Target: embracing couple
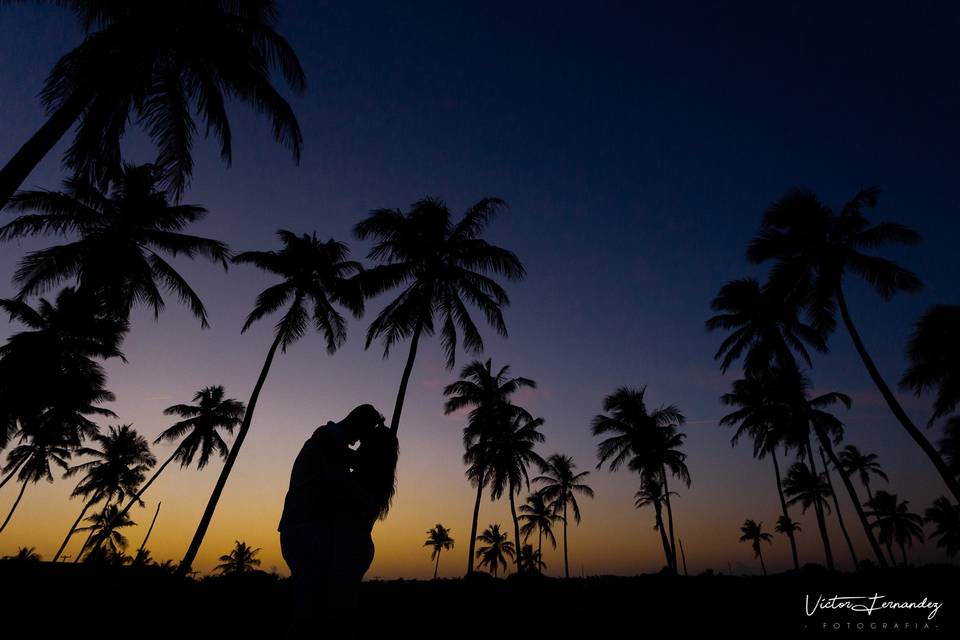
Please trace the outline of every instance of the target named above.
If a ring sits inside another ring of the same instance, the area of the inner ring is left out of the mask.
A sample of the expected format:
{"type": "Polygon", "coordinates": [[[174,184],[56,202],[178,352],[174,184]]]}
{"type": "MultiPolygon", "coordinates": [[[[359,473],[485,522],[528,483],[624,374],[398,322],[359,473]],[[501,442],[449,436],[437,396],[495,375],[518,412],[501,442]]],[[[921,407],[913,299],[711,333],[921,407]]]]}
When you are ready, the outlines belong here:
{"type": "Polygon", "coordinates": [[[360,582],[373,560],[374,550],[371,533],[374,522],[387,514],[394,492],[398,447],[396,435],[385,425],[383,416],[371,405],[361,405],[350,412],[344,419],[318,427],[306,442],[295,460],[279,526],[282,556],[291,570],[294,605],[291,631],[294,637],[322,636],[350,637],[360,582]]]}

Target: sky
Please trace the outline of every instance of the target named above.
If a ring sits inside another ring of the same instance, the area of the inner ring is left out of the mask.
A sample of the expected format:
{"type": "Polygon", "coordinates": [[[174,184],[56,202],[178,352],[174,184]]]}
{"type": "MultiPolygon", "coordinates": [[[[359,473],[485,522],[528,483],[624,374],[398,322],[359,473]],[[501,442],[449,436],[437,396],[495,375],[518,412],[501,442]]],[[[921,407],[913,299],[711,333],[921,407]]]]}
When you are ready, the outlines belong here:
{"type": "MultiPolygon", "coordinates": [[[[958,303],[954,245],[959,231],[955,157],[959,139],[958,9],[946,3],[748,3],[342,3],[281,1],[280,31],[290,39],[306,70],[308,89],[291,100],[306,137],[300,166],[271,138],[269,125],[242,105],[231,106],[235,159],[228,170],[210,142],[195,145],[196,173],[183,202],[203,204],[212,213],[191,231],[224,240],[236,251],[276,248],[278,227],[345,240],[362,260],[370,246],[351,237],[351,227],[374,207],[405,207],[423,196],[439,196],[457,213],[486,195],[504,198],[511,206],[489,229],[489,239],[518,253],[528,270],[526,281],[509,284],[508,339],[485,330],[485,357],[539,383],[517,399],[545,421],[542,454],[571,454],[597,495],[581,501],[583,520],[569,530],[571,574],[633,574],[660,570],[664,560],[651,511],[633,508],[637,476],[595,469],[597,444],[588,427],[606,395],[623,385],[646,386],[650,405],[676,404],[685,412],[690,489],[676,486],[675,522],[690,571],[759,572],[749,546],[738,542],[740,524],[749,517],[772,529],[779,511],[771,463],[752,459],[750,446],[731,447],[719,400],[737,374],[721,375],[713,356],[722,336],[704,331],[710,300],[729,279],[765,275],[743,255],[766,207],[792,187],[807,187],[836,207],[862,187],[878,184],[883,193],[874,217],[908,224],[924,237],[921,247],[883,252],[921,275],[923,291],[883,302],[856,280],[848,281],[850,310],[885,379],[895,385],[906,365],[904,346],[916,319],[934,303],[958,303]]],[[[367,324],[388,298],[371,300],[366,319],[351,322],[349,342],[331,358],[318,335],[309,335],[275,361],[242,451],[194,567],[207,573],[238,539],[261,549],[262,569],[286,573],[276,528],[293,458],[314,428],[367,401],[390,413],[404,361],[362,346],[367,324]]],[[[159,319],[138,310],[124,348],[128,362],[107,364],[118,424],[127,422],[152,441],[171,421],[161,411],[208,385],[223,384],[231,396],[246,402],[272,337],[270,321],[239,334],[254,298],[272,279],[253,268],[176,262],[206,304],[212,328],[206,330],[172,299],[159,319]]],[[[442,390],[475,355],[460,353],[454,370],[447,370],[436,339],[421,345],[402,416],[397,497],[388,518],[374,527],[376,555],[367,578],[425,578],[433,573],[425,532],[438,521],[451,529],[457,546],[441,558],[440,575],[464,574],[473,500],[461,459],[463,415],[444,416],[442,390]]],[[[855,401],[843,415],[847,441],[879,455],[893,490],[919,512],[945,489],[929,462],[892,418],[842,330],[810,371],[816,389],[844,391],[855,401]]],[[[70,13],[36,3],[0,5],[0,158],[7,159],[44,121],[36,93],[56,60],[83,36],[70,13]]],[[[139,545],[158,503],[163,504],[149,545],[154,558],[180,560],[220,470],[215,462],[203,471],[168,469],[132,514],[139,526],[126,531],[133,549],[139,545]]],[[[0,543],[0,556],[27,545],[50,558],[82,506],[69,496],[74,480],[31,485],[0,543]]],[[[26,187],[56,188],[62,178],[59,147],[28,178],[26,187]]],[[[798,540],[802,561],[823,562],[812,514],[806,514],[798,540]]],[[[41,238],[0,247],[0,273],[11,274],[23,253],[50,243],[41,238]]],[[[781,535],[763,553],[772,571],[790,567],[789,544],[781,535]]],[[[499,523],[511,531],[507,504],[484,499],[479,524],[499,523]]],[[[127,159],[149,162],[153,151],[136,132],[125,143],[127,159]]],[[[900,395],[914,421],[926,423],[931,399],[900,395]]],[[[869,549],[847,502],[842,512],[862,558],[869,549]]],[[[842,568],[851,564],[834,518],[829,518],[835,557],[842,568]]],[[[942,561],[942,554],[930,542],[909,552],[914,560],[942,561]]],[[[548,574],[562,573],[562,551],[545,549],[548,574]]],[[[13,503],[16,487],[0,490],[0,510],[13,503]]],[[[13,296],[15,287],[3,278],[0,296],[13,296]]],[[[154,448],[161,461],[173,451],[164,443],[154,448]]],[[[2,324],[0,339],[19,328],[2,324]]]]}

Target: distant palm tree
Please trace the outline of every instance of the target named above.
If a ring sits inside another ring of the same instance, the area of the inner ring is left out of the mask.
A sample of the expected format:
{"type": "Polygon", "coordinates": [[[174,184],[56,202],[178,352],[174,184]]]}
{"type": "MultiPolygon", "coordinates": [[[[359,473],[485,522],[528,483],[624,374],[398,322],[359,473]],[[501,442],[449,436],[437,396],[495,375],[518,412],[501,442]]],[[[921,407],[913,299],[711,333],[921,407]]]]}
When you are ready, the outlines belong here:
{"type": "Polygon", "coordinates": [[[142,303],[151,307],[156,318],[165,305],[161,288],[187,304],[203,326],[208,326],[204,304],[186,281],[165,258],[186,257],[203,257],[227,267],[230,252],[223,242],[182,233],[185,227],[202,219],[208,210],[196,205],[172,204],[158,186],[159,175],[153,165],[127,165],[110,180],[111,190],[107,192],[80,178],[65,180],[63,192],[37,191],[20,192],[11,199],[9,208],[23,212],[37,212],[20,216],[0,228],[0,241],[35,236],[65,236],[73,241],[28,253],[20,263],[13,280],[20,285],[19,298],[39,293],[66,280],[77,279],[80,292],[104,301],[110,311],[125,321],[133,306],[142,303]]]}
{"type": "Polygon", "coordinates": [[[828,513],[830,509],[825,499],[831,494],[830,488],[823,475],[813,473],[808,465],[803,462],[796,462],[789,468],[784,480],[784,489],[789,499],[787,503],[791,505],[800,504],[803,514],[812,506],[820,502],[828,513]]]}
{"type": "Polygon", "coordinates": [[[28,484],[34,484],[42,480],[53,482],[51,465],[57,466],[66,471],[69,467],[68,461],[72,453],[70,446],[64,443],[62,437],[52,429],[41,429],[36,432],[21,435],[21,444],[13,448],[7,455],[7,462],[0,470],[4,475],[11,474],[17,469],[16,476],[22,486],[8,514],[0,526],[0,534],[6,528],[22,499],[28,484]]]}
{"type": "Polygon", "coordinates": [[[552,454],[546,461],[541,475],[535,478],[533,482],[542,484],[539,491],[550,504],[555,513],[559,515],[563,524],[564,570],[565,577],[569,579],[568,536],[567,532],[569,520],[568,513],[568,506],[578,524],[581,520],[580,508],[577,499],[578,495],[593,498],[594,494],[593,490],[583,482],[588,475],[588,471],[575,473],[576,466],[572,457],[561,454],[552,454]]]}
{"type": "MultiPolygon", "coordinates": [[[[126,516],[118,517],[119,513],[118,506],[109,503],[104,510],[89,516],[86,520],[90,525],[78,529],[78,531],[89,531],[91,536],[91,543],[87,546],[90,550],[86,557],[88,561],[107,559],[120,560],[117,556],[122,554],[128,544],[127,538],[119,530],[136,524],[126,516]]],[[[79,560],[84,550],[82,548],[75,561],[79,560]]]]}
{"type": "Polygon", "coordinates": [[[475,552],[479,562],[479,568],[488,567],[492,574],[496,576],[500,567],[506,570],[508,565],[507,558],[513,559],[516,554],[514,543],[508,540],[508,533],[500,531],[500,524],[491,524],[477,539],[481,543],[475,552]]]}
{"type": "Polygon", "coordinates": [[[398,431],[405,395],[421,335],[434,335],[438,321],[447,367],[453,368],[460,332],[464,349],[477,354],[483,350],[483,340],[467,308],[467,302],[481,311],[489,324],[503,337],[508,334],[501,310],[510,303],[507,293],[489,274],[499,275],[509,280],[521,280],[525,275],[525,269],[516,255],[483,239],[481,235],[489,223],[506,205],[501,199],[485,198],[469,208],[461,220],[454,222],[449,208],[439,199],[427,198],[417,202],[405,213],[397,209],[377,209],[355,226],[354,233],[361,240],[372,239],[375,243],[367,256],[382,263],[363,274],[364,294],[370,298],[403,285],[403,291],[380,312],[368,329],[365,345],[368,349],[374,339],[382,340],[385,358],[392,347],[409,337],[410,345],[391,421],[391,430],[398,431]]]}
{"type": "Polygon", "coordinates": [[[282,281],[269,287],[260,293],[242,328],[243,333],[256,322],[286,307],[283,316],[276,325],[274,338],[250,397],[238,432],[190,545],[178,570],[184,575],[188,572],[199,549],[243,442],[250,428],[258,399],[278,348],[283,352],[304,335],[310,322],[324,336],[328,353],[333,354],[346,340],[346,321],[334,305],[340,305],[359,317],[363,311],[363,302],[356,281],[351,278],[361,271],[359,263],[347,260],[349,249],[346,244],[331,239],[322,243],[315,234],[298,235],[286,230],[276,232],[284,246],[280,251],[253,251],[241,253],[234,258],[234,262],[252,264],[263,270],[281,277],[282,281]]]}
{"type": "Polygon", "coordinates": [[[951,503],[946,497],[940,496],[925,510],[925,521],[934,524],[934,530],[929,538],[937,540],[936,547],[945,549],[947,556],[952,558],[960,552],[960,507],[951,503]]]}
{"type": "Polygon", "coordinates": [[[939,440],[938,446],[945,463],[950,471],[960,478],[960,416],[953,416],[946,421],[943,438],[939,440]]]}
{"type": "Polygon", "coordinates": [[[874,498],[868,505],[872,510],[871,514],[875,519],[873,526],[878,529],[880,542],[886,545],[893,561],[891,544],[896,543],[901,550],[902,566],[907,565],[906,547],[911,546],[914,539],[923,542],[923,517],[909,511],[908,506],[909,502],[905,500],[900,501],[897,495],[882,490],[877,492],[874,498]]]}
{"type": "Polygon", "coordinates": [[[790,536],[792,534],[802,531],[801,525],[797,522],[787,517],[781,515],[778,518],[775,528],[776,532],[790,536]]]}
{"type": "Polygon", "coordinates": [[[121,140],[129,123],[139,124],[159,149],[159,162],[165,166],[165,177],[175,195],[182,193],[192,172],[192,142],[198,131],[193,112],[201,118],[207,135],[212,132],[219,144],[221,157],[229,164],[232,156],[232,134],[225,105],[233,99],[248,103],[271,120],[274,137],[299,156],[303,136],[291,107],[277,91],[270,78],[276,69],[296,93],[304,88],[304,73],[290,44],[275,31],[277,11],[275,0],[243,0],[238,2],[175,0],[141,0],[135,3],[74,1],[60,3],[73,9],[88,32],[83,42],[58,60],[44,83],[40,98],[50,118],[0,170],[0,208],[56,143],[76,124],[76,135],[65,155],[66,164],[86,177],[104,179],[119,164],[121,140]]]}
{"type": "Polygon", "coordinates": [[[518,518],[523,522],[520,531],[525,542],[533,532],[537,532],[538,543],[536,553],[542,560],[542,543],[545,536],[555,550],[557,543],[552,527],[561,518],[556,513],[552,506],[544,497],[541,491],[535,491],[528,496],[525,504],[520,505],[519,510],[520,514],[518,518]]]}
{"type": "Polygon", "coordinates": [[[843,289],[844,276],[849,272],[859,276],[885,301],[899,291],[913,293],[922,287],[919,277],[890,260],[862,252],[884,245],[912,246],[919,242],[919,234],[900,224],[883,222],[871,225],[863,210],[875,208],[880,191],[875,187],[859,191],[838,213],[825,206],[812,192],[804,190],[792,191],[770,207],[764,218],[761,230],[749,246],[748,257],[754,263],[776,260],[771,282],[774,290],[781,292],[804,292],[806,307],[816,329],[826,336],[836,325],[835,313],[838,308],[847,331],[871,378],[896,418],[932,462],[956,499],[960,501],[960,483],[948,470],[936,449],[907,415],[867,351],[850,315],[843,289]]]}
{"type": "Polygon", "coordinates": [[[592,421],[592,432],[594,436],[608,435],[598,446],[598,468],[609,461],[609,468],[612,473],[625,463],[629,469],[643,476],[654,477],[661,485],[667,512],[668,530],[670,541],[670,569],[677,572],[677,557],[671,496],[667,475],[673,475],[689,487],[691,481],[689,471],[685,463],[686,455],[680,449],[686,436],[678,431],[685,421],[685,417],[676,405],[662,406],[651,412],[646,408],[645,387],[639,388],[621,387],[604,399],[603,408],[606,413],[595,416],[592,421]]]}
{"type": "Polygon", "coordinates": [[[31,546],[32,547],[19,547],[17,553],[11,556],[6,556],[2,559],[18,562],[38,562],[42,560],[42,556],[36,552],[36,548],[31,546]]]}
{"type": "Polygon", "coordinates": [[[673,561],[670,543],[667,536],[662,516],[662,510],[667,498],[657,475],[648,475],[643,477],[641,487],[635,494],[635,507],[639,509],[648,506],[653,506],[655,514],[655,530],[659,531],[665,555],[666,566],[672,568],[673,561]]]}
{"type": "Polygon", "coordinates": [[[468,466],[467,477],[477,488],[472,520],[467,573],[471,573],[474,567],[475,545],[482,494],[489,481],[488,460],[482,455],[486,450],[483,443],[506,420],[510,419],[522,410],[510,401],[510,397],[522,388],[536,388],[535,381],[522,377],[511,377],[509,364],[504,366],[494,373],[491,359],[484,362],[476,360],[464,367],[460,373],[460,379],[444,387],[443,394],[447,398],[443,409],[446,415],[468,408],[467,425],[464,429],[465,462],[468,466]]]}
{"type": "Polygon", "coordinates": [[[768,575],[767,574],[764,561],[762,555],[761,542],[772,543],[772,534],[762,531],[762,522],[758,523],[750,519],[746,519],[740,529],[741,533],[740,542],[750,542],[756,558],[759,558],[764,576],[768,575]]]}
{"type": "Polygon", "coordinates": [[[878,456],[873,453],[863,453],[855,445],[848,445],[837,454],[846,474],[856,474],[867,491],[869,501],[873,501],[873,496],[870,484],[871,476],[877,476],[888,482],[888,478],[878,461],[878,456]]]}
{"type": "Polygon", "coordinates": [[[532,545],[528,544],[523,544],[518,555],[519,559],[519,564],[526,570],[534,571],[540,574],[542,574],[547,565],[543,560],[541,551],[533,549],[532,545]]]}
{"type": "Polygon", "coordinates": [[[455,544],[454,540],[450,535],[451,531],[439,523],[436,526],[427,531],[428,537],[423,546],[432,548],[431,559],[436,561],[435,566],[434,579],[438,577],[439,562],[441,551],[446,550],[451,550],[455,544]]]}
{"type": "Polygon", "coordinates": [[[927,390],[936,390],[936,397],[933,414],[929,420],[929,424],[953,411],[960,403],[960,305],[938,305],[929,310],[918,322],[907,351],[911,364],[901,380],[900,387],[912,390],[918,395],[927,390]]]}
{"type": "Polygon", "coordinates": [[[215,571],[219,572],[223,575],[233,575],[245,573],[253,571],[256,567],[260,566],[261,562],[256,556],[262,550],[259,548],[252,548],[244,542],[235,541],[235,547],[229,554],[221,555],[219,558],[220,564],[215,567],[215,571]]]}
{"type": "MultiPolygon", "coordinates": [[[[845,524],[839,502],[838,496],[833,484],[829,465],[822,445],[819,451],[824,470],[822,474],[830,489],[830,493],[834,506],[834,513],[841,531],[849,550],[855,570],[859,570],[860,562],[857,556],[856,551],[845,524]]],[[[864,519],[864,526],[869,528],[869,523],[864,519]]]]}

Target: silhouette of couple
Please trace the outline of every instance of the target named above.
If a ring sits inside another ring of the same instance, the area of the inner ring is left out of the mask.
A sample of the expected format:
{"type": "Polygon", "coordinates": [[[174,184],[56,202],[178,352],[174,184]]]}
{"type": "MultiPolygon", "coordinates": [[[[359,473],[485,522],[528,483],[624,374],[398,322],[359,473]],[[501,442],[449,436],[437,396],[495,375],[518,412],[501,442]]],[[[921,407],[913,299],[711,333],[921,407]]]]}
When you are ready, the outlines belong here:
{"type": "Polygon", "coordinates": [[[385,425],[383,416],[371,405],[361,405],[351,411],[344,419],[318,427],[306,442],[295,460],[279,526],[282,556],[291,570],[293,589],[293,610],[291,633],[293,637],[321,636],[346,637],[351,636],[360,582],[373,560],[374,550],[371,533],[374,522],[387,514],[394,491],[398,448],[396,435],[385,425]]]}

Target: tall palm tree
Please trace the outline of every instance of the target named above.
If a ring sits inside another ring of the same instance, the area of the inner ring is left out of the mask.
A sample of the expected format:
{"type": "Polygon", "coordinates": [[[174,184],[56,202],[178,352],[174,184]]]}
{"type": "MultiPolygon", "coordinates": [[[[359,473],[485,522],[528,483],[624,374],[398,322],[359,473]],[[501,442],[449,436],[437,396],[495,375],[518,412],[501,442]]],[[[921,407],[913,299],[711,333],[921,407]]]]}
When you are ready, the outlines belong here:
{"type": "Polygon", "coordinates": [[[640,489],[635,493],[635,507],[639,509],[648,506],[653,506],[655,514],[655,530],[659,531],[665,555],[666,566],[672,568],[673,561],[670,543],[667,537],[662,515],[662,510],[667,498],[657,475],[653,474],[643,477],[640,489]]]}
{"type": "Polygon", "coordinates": [[[925,521],[934,524],[934,530],[930,536],[931,539],[937,539],[936,546],[945,549],[947,556],[952,558],[960,552],[960,507],[951,503],[946,497],[940,496],[925,510],[925,521]]]}
{"type": "Polygon", "coordinates": [[[875,519],[873,526],[878,529],[880,541],[887,545],[892,560],[891,543],[896,543],[901,550],[902,566],[907,565],[906,547],[911,546],[914,539],[922,542],[924,538],[923,529],[923,518],[917,514],[910,512],[908,507],[909,501],[899,500],[898,496],[881,490],[877,492],[875,498],[869,505],[872,510],[871,514],[875,519]]]}
{"type": "Polygon", "coordinates": [[[70,467],[65,476],[72,476],[83,471],[83,476],[70,497],[84,496],[85,500],[81,511],[52,560],[57,561],[90,508],[102,500],[104,504],[102,512],[112,503],[118,502],[127,496],[136,496],[138,488],[156,461],[146,440],[129,425],[109,426],[107,432],[94,435],[92,439],[96,446],[78,448],[77,454],[94,458],[86,462],[70,467]]]}
{"type": "Polygon", "coordinates": [[[496,576],[500,567],[507,569],[507,558],[515,558],[516,554],[514,543],[508,540],[508,533],[500,531],[500,524],[491,524],[485,531],[478,536],[478,540],[481,544],[476,550],[476,556],[479,560],[479,567],[488,567],[493,575],[496,576]]]}
{"type": "Polygon", "coordinates": [[[208,210],[196,205],[172,204],[159,186],[159,175],[154,165],[126,165],[111,178],[109,192],[81,178],[67,178],[62,191],[30,191],[17,193],[10,201],[10,208],[24,213],[0,228],[0,241],[35,236],[57,236],[71,238],[70,242],[27,253],[20,263],[13,280],[20,286],[19,298],[39,293],[66,280],[77,279],[80,292],[102,299],[117,317],[125,320],[134,304],[147,304],[157,317],[165,304],[161,289],[175,296],[188,305],[203,327],[207,326],[206,310],[200,298],[167,260],[178,256],[206,258],[227,267],[229,249],[220,241],[182,233],[187,226],[201,220],[208,210]]]}
{"type": "Polygon", "coordinates": [[[598,446],[598,469],[609,461],[609,471],[614,472],[625,462],[629,469],[643,476],[655,477],[662,486],[667,515],[670,544],[671,570],[677,572],[677,554],[674,530],[674,523],[668,476],[672,474],[689,487],[691,480],[685,461],[686,455],[680,449],[686,436],[678,431],[685,421],[685,417],[676,405],[662,406],[651,412],[646,408],[645,387],[639,388],[621,387],[604,399],[603,408],[607,413],[595,416],[592,421],[592,432],[595,436],[608,435],[598,446]]]}
{"type": "Polygon", "coordinates": [[[590,472],[586,471],[577,473],[575,464],[572,457],[557,453],[548,457],[543,468],[542,474],[534,479],[534,482],[542,484],[539,490],[550,504],[555,513],[559,515],[563,524],[564,570],[565,577],[569,579],[568,534],[568,526],[569,522],[568,511],[572,511],[576,523],[580,524],[581,516],[577,495],[593,498],[594,492],[584,481],[590,472]]]}
{"type": "MultiPolygon", "coordinates": [[[[815,473],[808,465],[803,462],[798,461],[789,468],[783,482],[784,490],[788,499],[788,505],[800,505],[803,514],[812,506],[829,512],[830,508],[826,501],[832,491],[822,474],[815,473]]],[[[824,543],[825,551],[829,551],[829,536],[819,517],[818,524],[824,543]]],[[[832,556],[827,555],[830,565],[832,568],[832,556]]]]}
{"type": "Polygon", "coordinates": [[[943,437],[938,442],[938,446],[942,456],[948,468],[955,476],[960,477],[960,416],[953,416],[946,421],[943,437]]]}
{"type": "Polygon", "coordinates": [[[505,421],[513,418],[521,409],[511,403],[510,397],[522,388],[536,388],[536,382],[528,378],[511,376],[510,366],[506,365],[494,372],[491,359],[483,362],[476,360],[464,367],[460,373],[460,379],[446,386],[443,391],[445,397],[444,412],[447,415],[463,409],[470,408],[464,430],[465,464],[468,464],[467,477],[477,488],[472,520],[467,574],[471,573],[474,567],[475,545],[482,494],[489,481],[488,461],[482,454],[486,451],[484,445],[489,435],[505,421]]]}
{"type": "Polygon", "coordinates": [[[555,550],[557,544],[556,537],[553,531],[553,526],[560,518],[554,510],[552,505],[545,499],[541,491],[535,491],[528,496],[525,504],[520,505],[519,510],[520,514],[517,518],[524,523],[520,526],[520,531],[525,542],[536,530],[538,543],[536,553],[542,562],[542,544],[544,536],[555,550]]]}
{"type": "Polygon", "coordinates": [[[37,432],[21,435],[21,444],[8,451],[6,464],[0,470],[5,475],[18,468],[17,477],[21,485],[19,493],[5,519],[0,525],[0,534],[6,528],[22,499],[28,484],[34,484],[43,479],[53,483],[52,464],[66,471],[69,467],[68,461],[71,455],[71,449],[65,445],[57,433],[51,429],[45,429],[37,432]]]}
{"type": "Polygon", "coordinates": [[[777,292],[804,292],[806,307],[815,327],[825,335],[836,326],[835,313],[838,309],[848,333],[871,378],[898,421],[928,457],[956,498],[960,501],[960,482],[950,473],[936,449],[909,417],[882,376],[866,348],[850,315],[843,289],[844,276],[849,272],[862,277],[882,299],[887,300],[900,291],[910,293],[918,291],[922,285],[917,276],[890,260],[863,252],[883,245],[915,245],[919,240],[918,234],[902,225],[889,222],[871,224],[864,213],[864,208],[874,208],[880,192],[875,187],[860,191],[838,213],[825,206],[812,192],[805,190],[792,191],[771,206],[764,217],[761,229],[749,246],[747,256],[754,264],[775,260],[771,281],[777,292]]]}
{"type": "Polygon", "coordinates": [[[186,576],[199,549],[243,442],[250,428],[258,399],[278,348],[283,352],[305,334],[310,321],[324,337],[328,353],[333,354],[346,340],[346,320],[334,305],[340,305],[359,317],[363,311],[363,301],[354,277],[362,269],[357,262],[347,260],[349,250],[346,244],[331,239],[325,242],[320,241],[315,233],[298,235],[286,230],[276,232],[284,246],[278,251],[253,251],[241,253],[234,258],[234,262],[251,264],[283,279],[260,293],[242,328],[243,333],[256,322],[286,307],[282,317],[276,326],[274,338],[250,397],[234,443],[230,450],[192,541],[180,564],[179,572],[186,576]]]}
{"type": "Polygon", "coordinates": [[[364,295],[374,296],[401,286],[403,291],[379,313],[368,329],[365,346],[378,339],[383,343],[385,359],[395,344],[409,338],[410,344],[391,421],[391,430],[398,431],[405,395],[421,336],[433,336],[438,324],[448,369],[454,366],[460,332],[464,349],[477,354],[483,350],[483,340],[470,314],[467,303],[480,310],[489,324],[503,337],[508,334],[501,310],[509,304],[508,294],[490,274],[520,281],[527,273],[516,255],[481,238],[489,222],[507,205],[501,199],[485,198],[470,207],[459,221],[454,221],[451,212],[443,202],[433,197],[415,202],[407,213],[394,209],[377,209],[355,226],[354,233],[361,240],[371,239],[375,242],[367,257],[382,263],[363,275],[364,295]]]}
{"type": "Polygon", "coordinates": [[[223,575],[233,575],[245,573],[253,571],[261,564],[261,560],[256,557],[262,548],[253,548],[249,546],[244,542],[239,541],[235,541],[235,548],[229,553],[219,557],[220,564],[215,567],[215,571],[219,572],[223,575]]]}
{"type": "Polygon", "coordinates": [[[438,576],[440,555],[443,550],[452,550],[456,541],[450,536],[451,530],[439,523],[426,532],[428,537],[423,546],[432,548],[431,556],[431,560],[435,560],[435,569],[433,577],[435,580],[438,576]]]}
{"type": "Polygon", "coordinates": [[[878,456],[873,453],[863,453],[855,445],[847,445],[837,454],[845,472],[851,475],[856,474],[866,490],[869,502],[873,500],[873,495],[870,484],[871,476],[876,476],[888,482],[888,478],[878,461],[878,456]]]}
{"type": "MultiPolygon", "coordinates": [[[[822,464],[823,464],[823,475],[830,490],[830,495],[832,499],[838,524],[852,558],[853,566],[855,570],[859,570],[860,562],[857,556],[856,551],[846,527],[842,514],[837,494],[833,484],[827,459],[822,446],[819,450],[822,464]]],[[[869,527],[868,522],[864,526],[869,527]]]]}
{"type": "Polygon", "coordinates": [[[741,533],[740,542],[750,542],[756,558],[759,558],[764,577],[767,573],[762,555],[761,542],[772,544],[772,534],[762,531],[762,522],[758,523],[750,519],[746,519],[740,529],[741,533]]]}
{"type": "Polygon", "coordinates": [[[232,134],[225,105],[232,100],[243,101],[271,120],[274,138],[291,149],[297,161],[303,139],[293,110],[273,85],[274,71],[279,72],[296,93],[304,88],[304,73],[290,44],[275,30],[277,10],[274,0],[143,0],[133,3],[74,0],[62,2],[75,11],[88,32],[83,42],[60,59],[49,73],[40,95],[49,118],[0,170],[0,209],[40,161],[75,124],[77,133],[65,156],[65,163],[86,178],[104,180],[120,164],[120,144],[129,123],[138,124],[158,148],[158,161],[164,166],[165,180],[176,197],[183,191],[192,173],[192,143],[198,131],[197,115],[207,135],[211,133],[219,144],[221,157],[229,164],[232,157],[232,134]]]}
{"type": "Polygon", "coordinates": [[[926,390],[937,390],[933,414],[929,420],[928,425],[951,412],[960,404],[960,305],[938,305],[929,310],[919,321],[907,349],[911,365],[901,379],[900,387],[909,389],[919,395],[926,390]]]}
{"type": "Polygon", "coordinates": [[[89,561],[102,560],[106,555],[106,559],[122,560],[122,552],[128,547],[128,540],[122,533],[120,529],[136,525],[128,516],[119,517],[119,510],[116,504],[109,504],[101,512],[92,514],[85,520],[91,524],[78,529],[78,531],[88,531],[91,542],[79,552],[75,561],[79,560],[85,549],[90,548],[85,558],[89,561]]]}

